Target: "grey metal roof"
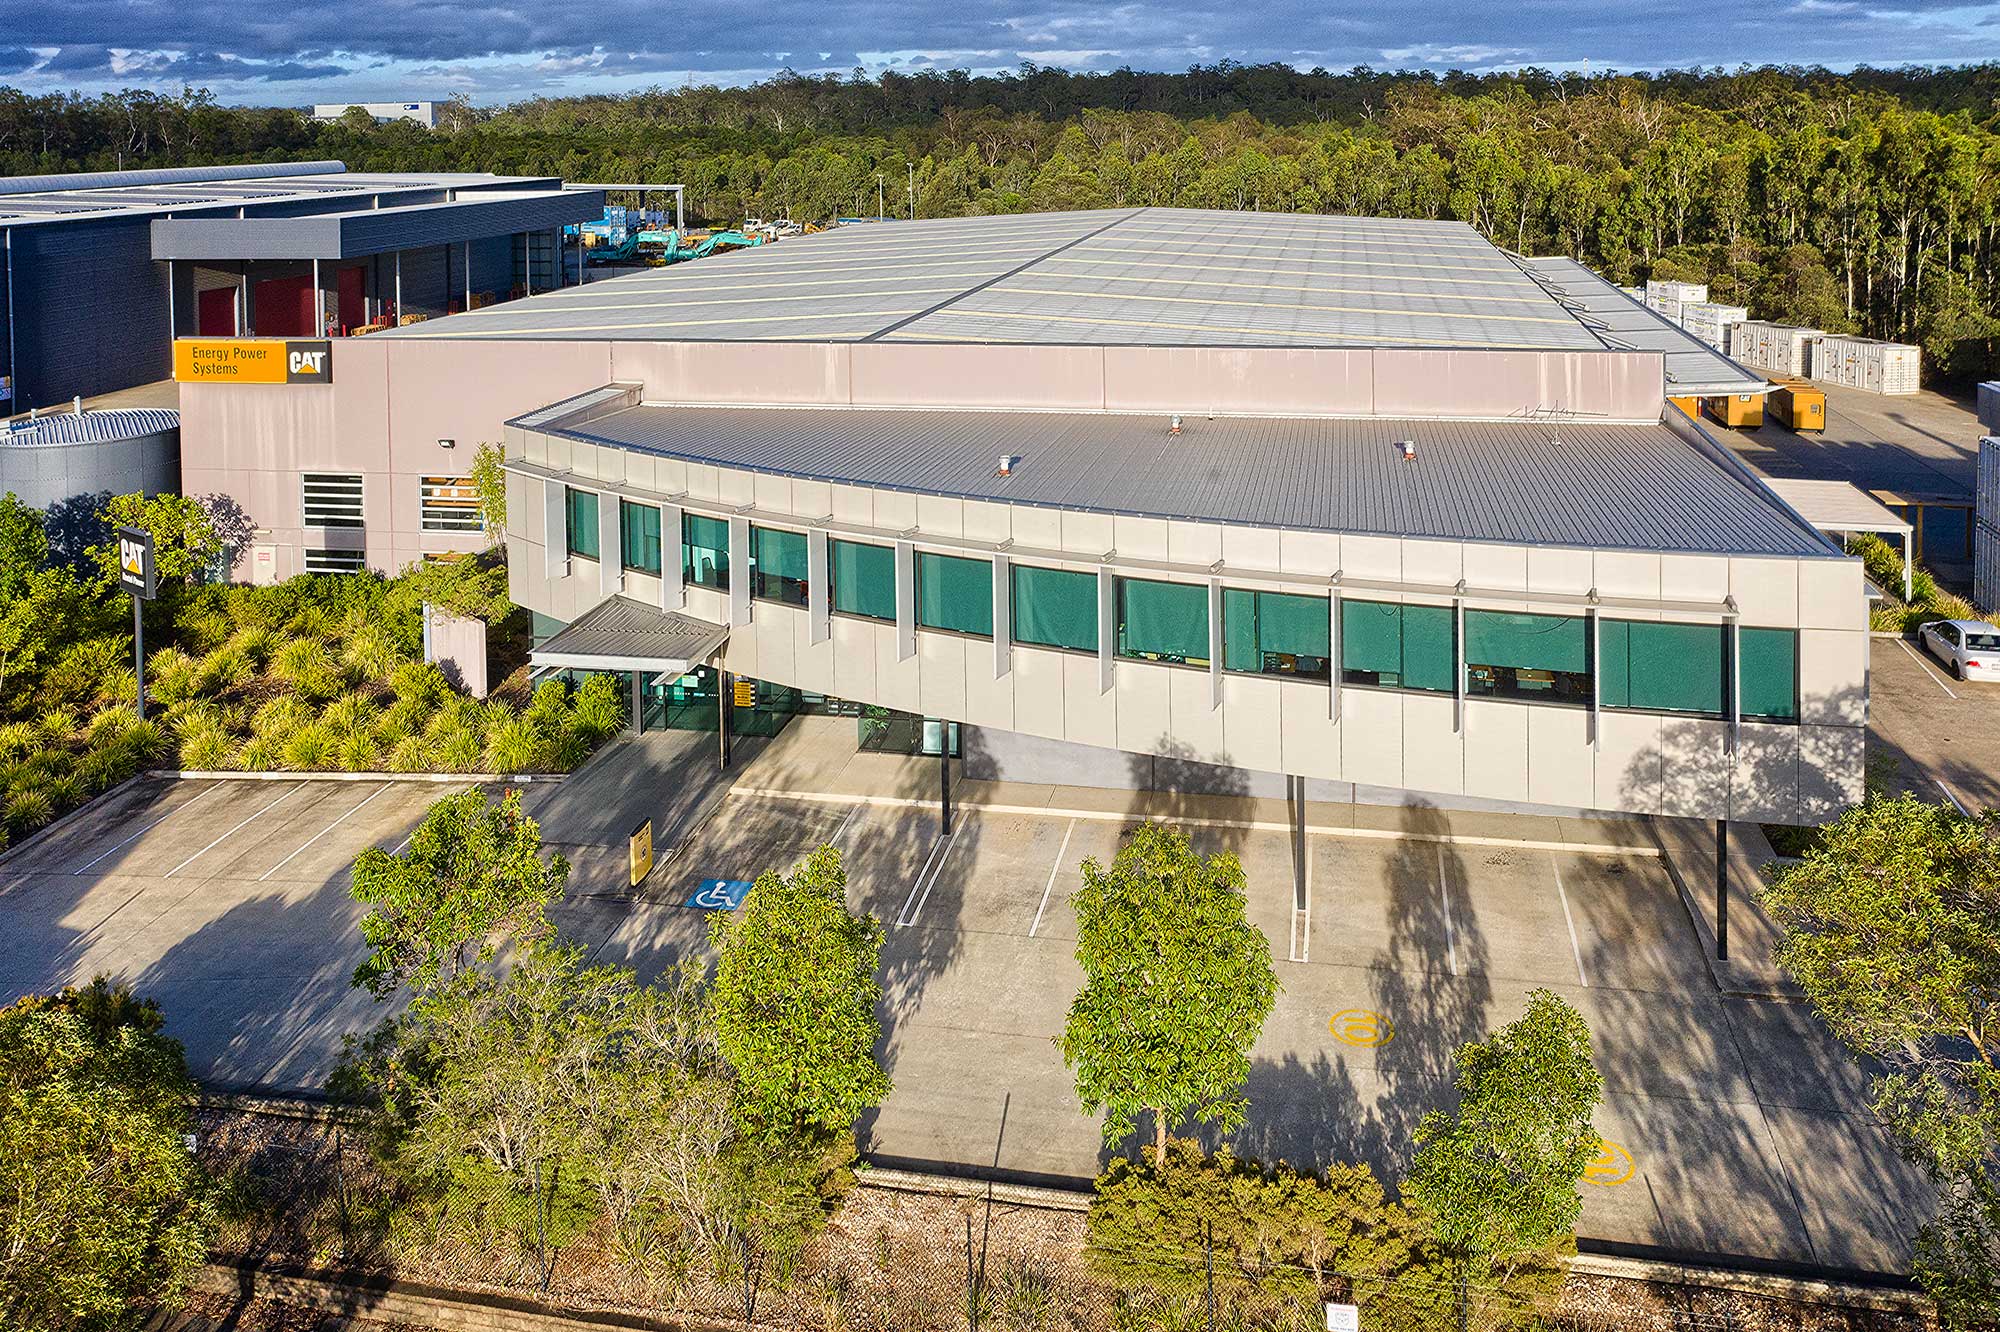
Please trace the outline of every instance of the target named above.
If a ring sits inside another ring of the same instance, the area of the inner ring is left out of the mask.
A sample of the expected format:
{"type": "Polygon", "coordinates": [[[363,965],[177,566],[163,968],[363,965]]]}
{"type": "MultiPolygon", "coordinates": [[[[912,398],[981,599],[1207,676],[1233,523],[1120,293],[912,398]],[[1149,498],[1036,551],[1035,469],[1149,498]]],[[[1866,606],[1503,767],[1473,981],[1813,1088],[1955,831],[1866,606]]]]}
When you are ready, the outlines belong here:
{"type": "Polygon", "coordinates": [[[52,176],[0,178],[0,229],[128,217],[233,215],[240,207],[253,216],[264,210],[296,211],[319,203],[327,209],[369,207],[378,199],[391,206],[402,195],[415,199],[447,191],[477,193],[494,190],[555,192],[562,183],[553,177],[514,177],[462,172],[349,173],[339,161],[92,173],[52,176]]]}
{"type": "Polygon", "coordinates": [[[1839,480],[1770,477],[1764,483],[1811,524],[1824,530],[1840,532],[1912,532],[1912,524],[1851,483],[1839,480]]]}
{"type": "Polygon", "coordinates": [[[668,612],[622,596],[613,596],[590,610],[531,652],[531,664],[538,668],[575,668],[684,670],[707,660],[728,638],[728,627],[679,612],[668,612]]]}
{"type": "Polygon", "coordinates": [[[388,337],[661,340],[894,341],[1185,346],[1421,346],[1601,349],[1605,344],[1524,270],[1464,223],[1180,209],[1137,208],[858,225],[623,277],[389,331],[388,337]]]}
{"type": "Polygon", "coordinates": [[[553,434],[721,466],[879,488],[1067,509],[1322,531],[1577,547],[1808,557],[1834,554],[1828,544],[1746,473],[1729,470],[1661,425],[1298,418],[1184,418],[1184,433],[1174,437],[1164,416],[881,409],[765,408],[638,405],[553,434]],[[995,475],[1002,452],[1019,459],[1007,477],[995,475]],[[1415,460],[1402,458],[1402,440],[1415,443],[1415,460]]]}
{"type": "Polygon", "coordinates": [[[180,428],[179,410],[162,408],[89,409],[80,415],[73,412],[52,413],[31,421],[23,417],[0,429],[0,447],[12,446],[35,447],[116,441],[176,431],[180,428]]]}
{"type": "Polygon", "coordinates": [[[556,190],[517,194],[478,193],[451,202],[418,204],[291,217],[208,217],[154,220],[151,224],[152,257],[157,260],[344,259],[530,230],[543,230],[600,217],[604,206],[604,192],[556,190]]]}
{"type": "Polygon", "coordinates": [[[1763,375],[1748,370],[1624,292],[1577,261],[1561,257],[1520,260],[1525,271],[1544,279],[1553,293],[1611,346],[1664,352],[1665,390],[1668,396],[1702,396],[1765,391],[1769,384],[1763,375]]]}

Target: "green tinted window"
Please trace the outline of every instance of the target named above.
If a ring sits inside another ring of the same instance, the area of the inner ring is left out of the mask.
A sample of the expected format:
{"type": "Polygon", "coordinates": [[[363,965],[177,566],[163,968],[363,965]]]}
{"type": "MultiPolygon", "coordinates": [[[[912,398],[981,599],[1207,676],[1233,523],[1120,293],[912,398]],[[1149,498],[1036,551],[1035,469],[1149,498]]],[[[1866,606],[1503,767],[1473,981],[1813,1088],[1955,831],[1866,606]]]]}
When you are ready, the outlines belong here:
{"type": "Polygon", "coordinates": [[[989,637],[993,634],[992,563],[984,560],[918,552],[916,558],[918,623],[923,627],[948,630],[989,637]]]}
{"type": "Polygon", "coordinates": [[[1794,630],[1743,627],[1740,631],[1741,652],[1740,677],[1742,694],[1741,711],[1744,717],[1777,720],[1795,720],[1798,714],[1797,695],[1797,636],[1794,630]]]}
{"type": "Polygon", "coordinates": [[[1330,617],[1328,599],[1303,595],[1235,589],[1223,589],[1224,663],[1226,670],[1327,678],[1330,647],[1330,617]]]}
{"type": "Polygon", "coordinates": [[[1351,684],[1451,693],[1455,691],[1454,623],[1451,607],[1378,603],[1345,599],[1342,603],[1342,680],[1351,684]]]}
{"type": "Polygon", "coordinates": [[[570,555],[593,559],[599,558],[599,499],[596,493],[572,488],[566,488],[566,510],[567,550],[570,555]]]}
{"type": "Polygon", "coordinates": [[[1207,586],[1122,578],[1118,579],[1118,622],[1117,653],[1122,656],[1207,666],[1210,656],[1207,586]]]}
{"type": "Polygon", "coordinates": [[[1047,646],[1093,652],[1098,650],[1097,575],[1017,564],[1010,567],[1013,640],[1025,644],[1047,646]]]}
{"type": "Polygon", "coordinates": [[[1724,633],[1722,626],[1605,620],[1599,625],[1599,684],[1603,706],[1720,715],[1724,705],[1724,633]]]}
{"type": "Polygon", "coordinates": [[[830,544],[832,591],[831,606],[834,611],[892,622],[896,619],[895,558],[893,548],[835,539],[830,544]]]}
{"type": "Polygon", "coordinates": [[[1591,695],[1588,622],[1586,618],[1472,610],[1465,611],[1465,652],[1468,693],[1533,701],[1589,702],[1591,695]]]}
{"type": "Polygon", "coordinates": [[[688,584],[727,590],[729,582],[728,524],[726,520],[689,513],[683,516],[684,579],[688,584]]]}
{"type": "Polygon", "coordinates": [[[655,506],[620,499],[620,523],[623,566],[628,569],[658,575],[661,571],[661,549],[660,510],[655,506]]]}
{"type": "Polygon", "coordinates": [[[753,596],[799,606],[807,605],[808,543],[805,533],[753,526],[750,530],[752,591],[753,596]]]}

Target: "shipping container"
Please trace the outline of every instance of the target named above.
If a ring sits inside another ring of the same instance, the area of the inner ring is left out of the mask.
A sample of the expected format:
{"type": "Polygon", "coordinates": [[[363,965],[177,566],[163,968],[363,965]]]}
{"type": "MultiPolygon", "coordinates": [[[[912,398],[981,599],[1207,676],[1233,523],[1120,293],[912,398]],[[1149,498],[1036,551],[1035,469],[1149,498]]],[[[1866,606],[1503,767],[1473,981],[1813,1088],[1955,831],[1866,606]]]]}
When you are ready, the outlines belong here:
{"type": "Polygon", "coordinates": [[[1823,335],[1815,345],[1809,377],[1818,381],[1888,395],[1914,394],[1919,388],[1920,349],[1914,346],[1845,335],[1823,335]]]}
{"type": "Polygon", "coordinates": [[[1979,441],[1973,538],[1974,552],[1974,601],[1989,616],[2000,614],[2000,440],[1988,435],[1979,441]]]}
{"type": "Polygon", "coordinates": [[[1792,378],[1774,378],[1772,390],[1767,399],[1767,412],[1776,420],[1796,432],[1821,431],[1825,429],[1825,400],[1823,391],[1804,380],[1792,378]]]}
{"type": "Polygon", "coordinates": [[[1764,398],[1761,393],[1712,396],[1701,400],[1711,418],[1726,426],[1739,429],[1753,429],[1763,425],[1764,409],[1764,398]]]}
{"type": "Polygon", "coordinates": [[[1983,430],[2000,436],[2000,380],[1979,383],[1977,393],[1977,413],[1983,430]]]}
{"type": "Polygon", "coordinates": [[[1719,351],[1726,351],[1729,332],[1732,326],[1747,320],[1749,311],[1744,307],[1702,302],[1687,302],[1681,306],[1681,324],[1690,334],[1719,351]]]}
{"type": "Polygon", "coordinates": [[[1648,280],[1645,286],[1645,304],[1675,324],[1681,323],[1683,307],[1690,303],[1698,303],[1707,301],[1707,285],[1675,281],[1660,281],[1648,280]]]}
{"type": "Polygon", "coordinates": [[[1669,397],[1668,402],[1691,419],[1699,415],[1700,398],[1690,396],[1688,397],[1669,397]]]}
{"type": "Polygon", "coordinates": [[[1777,324],[1766,321],[1749,320],[1732,326],[1730,332],[1730,355],[1743,365],[1787,377],[1806,377],[1810,374],[1814,345],[1823,335],[1819,329],[1777,324]]]}

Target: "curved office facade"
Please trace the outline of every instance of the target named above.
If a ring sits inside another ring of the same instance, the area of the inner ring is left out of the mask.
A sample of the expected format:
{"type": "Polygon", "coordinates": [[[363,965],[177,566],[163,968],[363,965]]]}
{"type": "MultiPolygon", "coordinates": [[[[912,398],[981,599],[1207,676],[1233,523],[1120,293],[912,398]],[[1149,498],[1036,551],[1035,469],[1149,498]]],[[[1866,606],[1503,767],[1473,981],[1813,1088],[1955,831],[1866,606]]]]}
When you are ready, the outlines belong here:
{"type": "MultiPolygon", "coordinates": [[[[791,457],[780,467],[723,466],[633,443],[660,417],[707,437],[702,407],[647,408],[629,391],[608,389],[591,409],[524,418],[509,429],[510,553],[515,599],[556,620],[572,621],[613,595],[728,628],[715,664],[738,675],[869,704],[1052,740],[1307,778],[1568,808],[1814,822],[1859,796],[1865,714],[1866,620],[1858,566],[1775,522],[1767,543],[1788,553],[1618,549],[1341,532],[1019,503],[809,477],[791,457]]],[[[1008,439],[1019,420],[998,413],[979,424],[1008,439]]],[[[1166,457],[1198,441],[1169,436],[1166,457]]]]}

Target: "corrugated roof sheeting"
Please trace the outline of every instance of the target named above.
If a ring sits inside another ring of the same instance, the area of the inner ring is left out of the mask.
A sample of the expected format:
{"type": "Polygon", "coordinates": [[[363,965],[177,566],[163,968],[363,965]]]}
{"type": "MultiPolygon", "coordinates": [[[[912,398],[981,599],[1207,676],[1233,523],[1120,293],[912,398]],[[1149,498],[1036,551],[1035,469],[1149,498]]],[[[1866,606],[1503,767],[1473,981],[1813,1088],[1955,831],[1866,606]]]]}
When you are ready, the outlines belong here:
{"type": "Polygon", "coordinates": [[[1579,262],[1566,258],[1523,259],[1525,266],[1545,279],[1614,345],[1664,352],[1666,391],[1669,396],[1699,396],[1764,390],[1768,381],[1761,375],[1748,370],[1626,294],[1579,262]]]}
{"type": "Polygon", "coordinates": [[[703,663],[728,637],[728,627],[677,612],[665,612],[622,596],[613,596],[591,609],[533,651],[531,658],[535,664],[564,665],[581,658],[620,662],[653,661],[664,663],[703,663]]]}
{"type": "Polygon", "coordinates": [[[204,180],[163,172],[116,172],[0,180],[0,226],[51,223],[116,213],[136,215],[215,206],[257,208],[279,203],[322,200],[334,197],[453,189],[474,194],[493,189],[555,191],[561,182],[552,177],[513,177],[455,172],[348,174],[336,163],[312,164],[315,174],[289,174],[287,165],[191,169],[194,178],[209,172],[234,172],[221,180],[204,180]],[[9,184],[24,188],[24,192],[6,193],[9,184]]]}
{"type": "Polygon", "coordinates": [[[1663,427],[1285,418],[1184,418],[1184,434],[1174,437],[1164,416],[845,409],[723,408],[643,405],[602,417],[571,437],[722,466],[874,487],[1080,510],[1326,531],[1578,547],[1798,556],[1826,556],[1826,544],[1777,505],[1705,459],[1663,427]],[[995,475],[1002,452],[1021,459],[1008,478],[995,475]],[[1398,441],[1416,445],[1416,460],[1403,459],[1398,441]]]}
{"type": "Polygon", "coordinates": [[[79,415],[73,412],[51,413],[31,422],[23,421],[10,428],[0,428],[0,448],[12,445],[28,447],[121,440],[174,431],[180,427],[180,413],[174,408],[113,408],[89,410],[79,415]]]}
{"type": "Polygon", "coordinates": [[[1522,269],[1464,223],[1142,208],[864,225],[598,283],[390,332],[396,337],[497,337],[656,340],[788,339],[1206,346],[1427,346],[1600,349],[1604,344],[1522,269]]]}

